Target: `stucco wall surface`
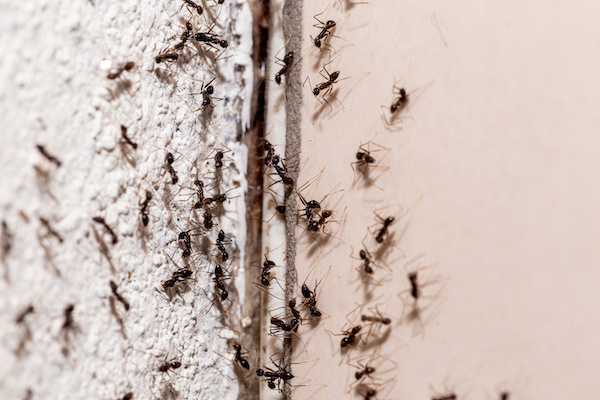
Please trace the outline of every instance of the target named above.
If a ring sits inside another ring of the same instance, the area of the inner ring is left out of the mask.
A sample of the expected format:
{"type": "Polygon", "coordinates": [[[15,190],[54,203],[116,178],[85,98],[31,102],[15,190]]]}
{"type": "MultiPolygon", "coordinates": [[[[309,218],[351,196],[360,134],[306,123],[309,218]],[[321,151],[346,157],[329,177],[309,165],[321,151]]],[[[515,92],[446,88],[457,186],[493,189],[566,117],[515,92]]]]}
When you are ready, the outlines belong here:
{"type": "Polygon", "coordinates": [[[2,220],[2,264],[0,272],[0,399],[115,399],[132,392],[135,399],[174,398],[235,399],[239,388],[232,361],[232,340],[238,340],[238,324],[243,315],[243,291],[245,231],[246,149],[240,142],[248,125],[253,74],[250,56],[252,42],[250,9],[244,1],[227,0],[224,4],[206,0],[202,16],[180,1],[35,1],[25,2],[2,1],[0,17],[0,107],[2,111],[0,141],[0,213],[2,220]],[[174,47],[189,21],[195,32],[211,33],[229,41],[227,49],[188,42],[176,62],[155,63],[155,57],[174,47]],[[195,179],[204,181],[206,197],[227,193],[222,211],[214,209],[214,228],[202,228],[204,210],[191,207],[198,200],[195,179]],[[229,298],[221,303],[214,284],[216,260],[221,257],[216,244],[219,230],[223,230],[229,261],[222,262],[229,298]],[[193,276],[165,293],[163,284],[180,268],[193,270],[193,276]],[[192,254],[184,259],[179,233],[190,230],[192,254]],[[202,94],[212,79],[214,107],[202,107],[202,94]],[[140,210],[147,192],[153,195],[146,208],[149,224],[143,226],[140,210]],[[165,361],[180,362],[182,367],[164,374],[157,370],[165,361]],[[135,65],[114,80],[106,77],[130,60],[135,65]],[[178,181],[174,184],[165,159],[170,151],[178,181]],[[101,216],[117,237],[115,244],[109,231],[92,218],[101,216]],[[109,281],[113,281],[129,309],[112,293],[109,281]],[[219,174],[214,155],[223,150],[223,166],[219,174]],[[120,125],[127,127],[127,136],[137,147],[123,141],[120,125]],[[43,155],[35,146],[40,144],[60,165],[43,155]],[[34,311],[15,321],[30,304],[34,311]],[[71,305],[75,306],[68,321],[64,311],[71,305]]]}

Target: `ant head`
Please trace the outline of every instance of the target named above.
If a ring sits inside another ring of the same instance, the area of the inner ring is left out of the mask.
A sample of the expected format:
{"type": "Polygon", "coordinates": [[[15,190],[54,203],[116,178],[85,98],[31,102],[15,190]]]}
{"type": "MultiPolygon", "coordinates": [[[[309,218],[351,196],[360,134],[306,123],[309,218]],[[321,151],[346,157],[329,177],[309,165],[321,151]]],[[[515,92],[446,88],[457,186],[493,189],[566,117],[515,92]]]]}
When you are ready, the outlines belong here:
{"type": "Polygon", "coordinates": [[[174,163],[174,157],[172,153],[168,152],[166,156],[165,161],[170,165],[174,163]]]}
{"type": "Polygon", "coordinates": [[[287,62],[292,62],[293,60],[294,53],[295,52],[291,51],[289,52],[285,55],[284,60],[289,61],[287,62]]]}
{"type": "Polygon", "coordinates": [[[330,76],[330,81],[335,81],[339,77],[340,71],[337,71],[333,72],[330,76]]]}
{"type": "Polygon", "coordinates": [[[280,75],[276,75],[275,78],[276,83],[279,85],[281,84],[281,77],[280,75]]]}
{"type": "Polygon", "coordinates": [[[206,88],[206,92],[210,95],[212,95],[214,91],[214,89],[212,85],[210,85],[206,88]]]}
{"type": "Polygon", "coordinates": [[[308,299],[308,298],[312,297],[313,293],[308,287],[305,283],[304,283],[301,288],[302,296],[308,299]]]}
{"type": "Polygon", "coordinates": [[[333,212],[332,210],[323,210],[323,212],[321,214],[324,219],[327,218],[331,217],[331,216],[333,212]]]}
{"type": "Polygon", "coordinates": [[[262,369],[257,369],[256,371],[256,375],[260,377],[264,376],[264,370],[262,369]]]}
{"type": "Polygon", "coordinates": [[[311,201],[307,202],[306,207],[308,210],[320,210],[321,207],[319,202],[315,200],[309,200],[311,201]]]}
{"type": "Polygon", "coordinates": [[[225,40],[220,40],[219,45],[223,48],[227,48],[228,46],[228,42],[225,40]]]}
{"type": "Polygon", "coordinates": [[[213,272],[217,275],[222,275],[223,273],[222,267],[221,266],[217,264],[215,268],[215,272],[213,272]]]}
{"type": "Polygon", "coordinates": [[[146,228],[149,223],[149,218],[147,214],[143,214],[141,218],[143,224],[146,228]]]}
{"type": "Polygon", "coordinates": [[[332,20],[328,20],[325,25],[326,30],[327,29],[330,29],[336,26],[336,22],[332,20]]]}
{"type": "Polygon", "coordinates": [[[228,292],[226,291],[222,291],[221,295],[220,297],[221,301],[225,301],[228,297],[228,292]]]}
{"type": "Polygon", "coordinates": [[[177,361],[170,363],[170,367],[173,369],[177,369],[181,367],[181,363],[177,361]]]}
{"type": "Polygon", "coordinates": [[[320,92],[320,89],[317,87],[316,86],[313,90],[313,92],[314,96],[318,96],[320,92]]]}
{"type": "Polygon", "coordinates": [[[367,258],[367,254],[365,250],[363,249],[361,249],[359,253],[359,257],[364,260],[367,258]]]}
{"type": "Polygon", "coordinates": [[[285,206],[283,205],[278,205],[276,208],[277,212],[281,214],[284,214],[286,210],[285,206]]]}

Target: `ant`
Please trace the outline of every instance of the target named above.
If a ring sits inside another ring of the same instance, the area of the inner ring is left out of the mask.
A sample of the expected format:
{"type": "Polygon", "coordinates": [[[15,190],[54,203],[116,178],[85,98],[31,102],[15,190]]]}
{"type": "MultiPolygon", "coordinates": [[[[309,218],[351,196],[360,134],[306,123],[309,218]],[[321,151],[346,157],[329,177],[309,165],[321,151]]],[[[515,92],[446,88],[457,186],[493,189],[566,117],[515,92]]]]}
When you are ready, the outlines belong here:
{"type": "Polygon", "coordinates": [[[270,335],[274,335],[281,331],[284,332],[291,332],[293,328],[292,327],[292,326],[281,319],[276,317],[271,317],[270,321],[273,326],[277,328],[278,329],[271,328],[270,335]]]}
{"type": "Polygon", "coordinates": [[[275,262],[267,259],[263,262],[263,267],[262,269],[260,281],[263,286],[270,286],[270,280],[269,280],[271,269],[276,266],[275,262]]]}
{"type": "Polygon", "coordinates": [[[183,231],[179,233],[178,238],[179,240],[183,242],[184,248],[182,256],[185,258],[190,256],[192,252],[191,243],[191,238],[189,234],[189,231],[183,231]]]}
{"type": "Polygon", "coordinates": [[[194,2],[190,0],[182,0],[189,6],[190,6],[197,11],[198,15],[202,15],[203,11],[204,11],[202,7],[194,2]]]}
{"type": "Polygon", "coordinates": [[[149,222],[148,210],[148,204],[151,200],[152,198],[152,194],[150,191],[146,191],[145,194],[145,198],[144,202],[140,204],[141,208],[140,210],[141,218],[142,222],[145,227],[147,226],[149,222]]]}
{"type": "Polygon", "coordinates": [[[115,282],[111,280],[109,283],[111,288],[111,290],[116,299],[122,303],[126,311],[128,311],[130,307],[130,304],[117,292],[117,288],[118,288],[115,282]]]}
{"type": "Polygon", "coordinates": [[[133,400],[133,394],[134,393],[130,392],[126,394],[122,397],[122,399],[120,400],[133,400]]]}
{"type": "Polygon", "coordinates": [[[203,181],[197,179],[193,182],[198,188],[198,193],[197,191],[198,197],[198,202],[195,203],[194,206],[195,209],[204,208],[207,204],[207,199],[204,194],[204,185],[203,181]]]}
{"type": "Polygon", "coordinates": [[[37,144],[36,147],[41,154],[48,160],[53,163],[58,167],[62,166],[61,165],[61,161],[59,160],[55,157],[49,154],[43,145],[41,145],[37,144]]]}
{"type": "Polygon", "coordinates": [[[283,60],[279,62],[279,64],[283,63],[283,65],[281,69],[277,72],[275,76],[275,80],[278,85],[281,85],[281,77],[282,75],[286,77],[287,80],[287,75],[292,64],[293,63],[294,53],[295,52],[291,51],[284,56],[283,60]]]}
{"type": "Polygon", "coordinates": [[[321,29],[321,31],[313,40],[315,47],[321,49],[322,44],[322,40],[326,39],[331,33],[330,31],[336,26],[336,22],[332,20],[328,20],[328,21],[324,23],[318,19],[314,15],[314,17],[321,25],[316,24],[312,26],[321,29]]]}
{"type": "Polygon", "coordinates": [[[300,313],[296,308],[296,299],[294,298],[289,301],[288,306],[293,317],[290,322],[291,327],[293,332],[297,332],[299,326],[302,322],[302,318],[300,313]]]}
{"type": "Polygon", "coordinates": [[[171,176],[171,180],[172,184],[176,184],[178,181],[178,177],[176,172],[173,168],[172,165],[174,162],[174,157],[172,153],[168,152],[166,156],[165,161],[167,163],[165,167],[171,176]]]}
{"type": "Polygon", "coordinates": [[[340,347],[343,348],[350,346],[354,344],[358,336],[358,335],[362,329],[362,325],[358,325],[353,327],[349,330],[343,330],[342,333],[346,337],[342,338],[340,347]]]}
{"type": "Polygon", "coordinates": [[[135,67],[135,63],[133,61],[129,61],[124,64],[117,67],[116,71],[114,72],[109,72],[107,75],[107,79],[112,80],[116,79],[116,78],[120,77],[121,74],[126,71],[129,71],[135,67]]]}
{"type": "Polygon", "coordinates": [[[205,212],[203,216],[204,220],[203,221],[203,225],[206,230],[210,230],[213,228],[214,224],[213,219],[213,215],[208,212],[205,212]]]}
{"type": "Polygon", "coordinates": [[[173,62],[177,61],[179,57],[179,54],[172,52],[170,53],[162,53],[156,56],[154,61],[158,64],[159,64],[166,61],[173,62]]]}
{"type": "Polygon", "coordinates": [[[363,271],[367,274],[372,275],[374,271],[372,267],[371,266],[372,261],[373,263],[373,258],[368,250],[364,249],[359,250],[359,256],[361,260],[363,260],[364,267],[363,271]]]}
{"type": "Polygon", "coordinates": [[[364,315],[366,314],[361,315],[361,321],[366,322],[376,323],[380,323],[383,325],[388,325],[391,323],[391,319],[387,317],[384,317],[378,310],[377,312],[378,315],[364,315]]]}
{"type": "Polygon", "coordinates": [[[133,142],[127,135],[127,127],[123,126],[125,125],[120,125],[121,133],[121,142],[130,145],[133,149],[137,149],[137,143],[133,142]]]}
{"type": "Polygon", "coordinates": [[[203,83],[201,91],[203,97],[202,106],[202,108],[208,107],[212,104],[212,100],[210,96],[213,94],[214,90],[213,86],[210,84],[217,78],[213,78],[205,87],[203,83]]]}
{"type": "Polygon", "coordinates": [[[64,320],[63,324],[61,328],[65,334],[66,336],[67,331],[73,328],[74,328],[74,323],[73,316],[74,306],[75,305],[71,304],[65,308],[64,313],[64,320]]]}
{"type": "Polygon", "coordinates": [[[220,39],[216,36],[209,33],[205,33],[199,32],[194,35],[194,39],[195,39],[199,42],[201,42],[206,43],[210,45],[215,44],[221,47],[222,48],[226,48],[228,47],[228,43],[225,39],[220,39]]]}
{"type": "Polygon", "coordinates": [[[302,295],[308,300],[302,303],[310,310],[310,315],[317,319],[322,316],[322,312],[316,308],[317,301],[316,298],[316,290],[320,282],[316,284],[314,291],[311,291],[306,284],[303,284],[301,288],[302,295]]]}
{"type": "Polygon", "coordinates": [[[328,218],[333,214],[333,210],[323,210],[318,220],[312,219],[308,222],[307,230],[313,232],[318,232],[320,228],[324,228],[328,218]]]}
{"type": "Polygon", "coordinates": [[[215,166],[216,169],[220,169],[223,167],[223,163],[222,161],[224,156],[224,152],[221,150],[220,150],[216,152],[214,156],[215,166]]]}
{"type": "Polygon", "coordinates": [[[376,242],[380,244],[384,242],[386,234],[388,234],[388,229],[390,225],[394,222],[395,218],[391,216],[384,219],[380,217],[377,218],[381,221],[383,225],[379,230],[375,238],[376,242]]]}
{"type": "Polygon", "coordinates": [[[169,360],[171,361],[165,361],[164,364],[160,365],[156,370],[162,373],[167,373],[170,371],[168,370],[173,370],[177,369],[181,367],[181,362],[177,361],[169,360]]]}
{"type": "Polygon", "coordinates": [[[324,96],[329,93],[333,90],[333,84],[336,83],[340,73],[340,71],[335,71],[331,74],[327,71],[325,65],[324,67],[325,73],[328,75],[326,76],[321,73],[321,76],[328,80],[316,85],[314,89],[313,88],[313,93],[315,97],[319,95],[323,90],[327,91],[322,95],[324,96]]]}
{"type": "Polygon", "coordinates": [[[265,140],[263,144],[263,150],[267,153],[265,156],[265,166],[271,166],[273,162],[273,158],[274,158],[276,154],[275,153],[274,148],[270,142],[266,140],[265,140]]]}
{"type": "Polygon", "coordinates": [[[229,256],[223,244],[226,239],[226,238],[225,234],[223,230],[220,230],[216,243],[216,245],[218,249],[221,253],[221,258],[223,263],[229,259],[229,256]]]}
{"type": "Polygon", "coordinates": [[[107,232],[111,235],[112,239],[112,243],[115,244],[119,241],[117,236],[106,222],[103,217],[92,217],[93,221],[102,225],[103,225],[107,232]]]}
{"type": "Polygon", "coordinates": [[[272,165],[276,171],[276,172],[282,180],[283,183],[287,185],[292,186],[294,185],[294,181],[291,177],[287,176],[287,169],[283,161],[278,155],[274,155],[272,159],[272,165]]]}
{"type": "Polygon", "coordinates": [[[170,278],[166,280],[161,283],[163,290],[168,296],[168,300],[172,300],[172,291],[174,290],[178,293],[183,289],[189,287],[187,284],[187,279],[189,279],[193,273],[193,271],[189,269],[185,268],[179,268],[172,274],[170,278]]]}
{"type": "Polygon", "coordinates": [[[500,393],[500,399],[503,400],[508,400],[510,395],[510,393],[505,391],[504,391],[500,393]]]}
{"type": "Polygon", "coordinates": [[[266,377],[268,387],[273,390],[283,381],[287,383],[290,380],[294,378],[294,375],[289,372],[285,370],[279,365],[278,365],[272,360],[271,360],[277,368],[277,371],[267,367],[263,369],[257,369],[255,374],[259,377],[266,377]],[[275,381],[278,381],[278,385],[275,385],[275,381]]]}
{"type": "Polygon", "coordinates": [[[239,363],[241,367],[247,370],[249,370],[250,367],[248,362],[247,359],[243,358],[242,355],[242,348],[240,344],[236,343],[235,342],[233,346],[236,352],[235,359],[235,361],[239,363]]]}
{"type": "Polygon", "coordinates": [[[225,301],[228,297],[229,294],[223,282],[224,275],[223,270],[221,266],[217,264],[214,271],[215,277],[213,280],[217,289],[221,290],[220,299],[221,301],[225,301]]]}

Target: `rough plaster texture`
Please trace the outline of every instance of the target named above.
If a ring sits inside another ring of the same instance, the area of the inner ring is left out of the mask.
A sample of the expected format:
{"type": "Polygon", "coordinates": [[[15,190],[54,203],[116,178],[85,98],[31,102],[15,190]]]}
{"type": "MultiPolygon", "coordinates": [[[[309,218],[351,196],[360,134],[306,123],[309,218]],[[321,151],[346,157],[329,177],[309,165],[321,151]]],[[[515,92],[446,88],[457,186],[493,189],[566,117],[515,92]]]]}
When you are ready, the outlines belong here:
{"type": "Polygon", "coordinates": [[[207,24],[229,41],[229,48],[217,58],[211,49],[202,57],[192,45],[185,50],[186,62],[156,65],[154,57],[177,41],[192,13],[179,1],[145,3],[134,1],[2,2],[0,45],[3,55],[0,62],[1,154],[2,179],[0,193],[1,216],[6,225],[0,285],[0,351],[3,360],[0,370],[0,399],[117,399],[132,391],[135,399],[172,398],[236,399],[239,385],[233,368],[230,338],[238,338],[238,323],[244,312],[245,193],[246,151],[241,141],[248,126],[253,72],[251,59],[252,23],[247,2],[228,0],[221,6],[212,1],[203,2],[207,12],[190,20],[198,30],[207,31],[207,24]],[[193,277],[186,292],[169,299],[160,294],[162,284],[179,266],[185,265],[177,239],[178,232],[196,227],[201,215],[190,208],[195,201],[193,180],[197,177],[205,181],[207,195],[214,193],[217,182],[230,197],[214,231],[193,235],[193,277]],[[226,245],[232,260],[225,265],[234,278],[228,284],[230,295],[224,317],[215,300],[213,278],[216,232],[222,228],[232,241],[226,245]],[[110,279],[117,283],[119,293],[131,304],[128,312],[116,301],[116,313],[123,322],[122,329],[110,309],[110,279]],[[214,77],[208,70],[218,74],[213,82],[215,109],[197,112],[202,103],[201,88],[214,77]],[[147,228],[142,227],[139,210],[146,190],[152,193],[147,228]],[[165,375],[156,370],[167,355],[183,364],[177,371],[165,375]],[[166,152],[173,152],[179,182],[173,185],[165,168],[166,152]],[[114,81],[105,76],[126,61],[135,61],[135,67],[114,81]],[[225,150],[222,178],[215,179],[214,148],[225,150]],[[63,311],[72,303],[74,327],[65,341],[63,311]],[[41,144],[62,162],[59,168],[37,152],[35,144],[41,144]],[[136,150],[120,142],[120,124],[127,126],[130,139],[139,145],[136,150]],[[91,221],[101,215],[118,236],[115,245],[102,226],[91,221]],[[14,318],[31,303],[35,311],[17,325],[14,318]],[[45,218],[63,241],[48,231],[39,218],[45,218]]]}

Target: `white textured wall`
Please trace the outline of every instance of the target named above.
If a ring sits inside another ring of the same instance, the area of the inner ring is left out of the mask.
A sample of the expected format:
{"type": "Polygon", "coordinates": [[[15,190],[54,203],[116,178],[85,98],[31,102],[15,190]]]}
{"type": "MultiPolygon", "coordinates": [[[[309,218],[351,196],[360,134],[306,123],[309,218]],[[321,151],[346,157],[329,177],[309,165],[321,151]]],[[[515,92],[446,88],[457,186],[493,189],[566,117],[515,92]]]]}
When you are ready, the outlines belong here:
{"type": "MultiPolygon", "coordinates": [[[[26,2],[2,2],[0,18],[0,96],[1,120],[0,147],[0,214],[11,237],[6,237],[0,273],[0,399],[112,399],[133,391],[135,399],[170,398],[170,391],[179,392],[179,398],[236,399],[238,386],[231,364],[227,338],[237,338],[236,326],[244,311],[237,306],[236,286],[243,294],[245,230],[246,150],[240,141],[248,125],[252,82],[250,9],[244,1],[228,0],[221,6],[210,0],[204,3],[218,22],[213,31],[229,40],[229,49],[214,62],[208,53],[204,59],[190,46],[188,63],[157,66],[153,58],[164,48],[174,45],[191,13],[178,1],[52,1],[38,0],[26,2]],[[194,279],[188,292],[168,302],[155,289],[177,269],[164,254],[183,264],[176,238],[181,230],[190,229],[199,216],[191,211],[193,178],[197,172],[208,185],[212,182],[213,163],[203,161],[216,147],[226,150],[222,188],[231,190],[225,213],[213,231],[194,237],[194,279]],[[214,288],[209,271],[213,269],[217,229],[223,229],[233,242],[227,246],[233,261],[225,264],[237,281],[229,282],[231,302],[226,317],[212,303],[214,288]],[[206,71],[217,71],[214,98],[221,98],[212,113],[191,112],[200,107],[202,97],[186,95],[201,90],[202,81],[213,79],[206,71]],[[124,325],[124,334],[109,308],[110,280],[117,282],[119,291],[132,307],[127,313],[117,301],[116,308],[124,325]],[[171,378],[156,371],[167,351],[183,365],[171,378]],[[133,60],[136,68],[123,74],[121,80],[108,81],[106,67],[133,60]],[[146,189],[153,193],[147,230],[141,227],[139,207],[146,189]],[[66,344],[61,330],[67,305],[73,304],[75,328],[66,344]],[[178,185],[172,185],[163,166],[167,150],[175,155],[174,167],[179,177],[178,185]],[[119,145],[120,124],[127,126],[131,139],[139,144],[135,151],[119,145]],[[94,216],[103,216],[119,238],[114,246],[101,226],[92,222],[94,216]],[[40,143],[63,163],[58,168],[39,154],[35,145],[40,143]],[[36,310],[19,325],[14,322],[19,312],[31,304],[36,310]],[[93,233],[93,228],[105,240],[112,268],[93,233]],[[62,243],[44,227],[39,218],[45,218],[62,238],[62,243]],[[199,257],[203,245],[209,255],[199,257]]],[[[194,27],[206,32],[206,19],[193,18],[194,27]]]]}

